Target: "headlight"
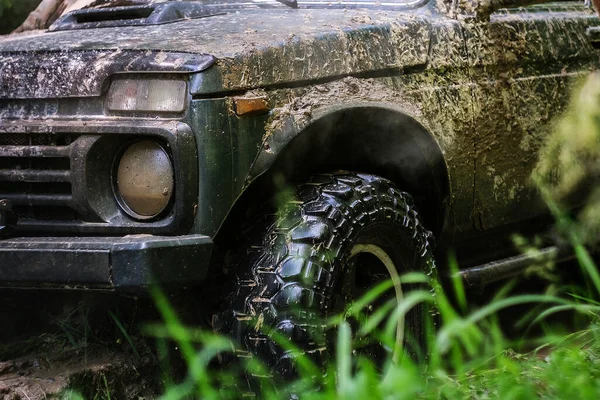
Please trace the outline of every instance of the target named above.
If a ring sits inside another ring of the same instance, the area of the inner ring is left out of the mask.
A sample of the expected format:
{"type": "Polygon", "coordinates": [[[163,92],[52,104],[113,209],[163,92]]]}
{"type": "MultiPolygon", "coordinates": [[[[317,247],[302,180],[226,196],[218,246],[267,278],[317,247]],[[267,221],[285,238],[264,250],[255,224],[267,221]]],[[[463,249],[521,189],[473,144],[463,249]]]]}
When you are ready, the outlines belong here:
{"type": "Polygon", "coordinates": [[[166,79],[146,79],[118,78],[113,81],[110,86],[107,98],[107,107],[109,111],[124,112],[134,111],[143,112],[184,112],[187,95],[187,86],[186,82],[182,80],[166,79]]]}
{"type": "Polygon", "coordinates": [[[159,215],[168,205],[173,195],[174,187],[174,170],[169,156],[162,146],[153,140],[143,140],[130,145],[123,153],[118,163],[116,174],[116,196],[122,208],[131,216],[138,219],[148,219],[159,215]]]}

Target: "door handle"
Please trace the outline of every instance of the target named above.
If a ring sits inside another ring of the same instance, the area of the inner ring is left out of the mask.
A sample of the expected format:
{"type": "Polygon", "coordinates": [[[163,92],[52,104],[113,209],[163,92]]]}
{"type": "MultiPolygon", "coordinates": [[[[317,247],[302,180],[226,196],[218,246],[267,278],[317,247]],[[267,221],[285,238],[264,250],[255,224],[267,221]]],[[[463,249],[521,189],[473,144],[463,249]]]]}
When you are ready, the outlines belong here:
{"type": "Polygon", "coordinates": [[[589,41],[595,49],[600,49],[600,26],[593,26],[587,28],[586,33],[587,36],[589,41]]]}

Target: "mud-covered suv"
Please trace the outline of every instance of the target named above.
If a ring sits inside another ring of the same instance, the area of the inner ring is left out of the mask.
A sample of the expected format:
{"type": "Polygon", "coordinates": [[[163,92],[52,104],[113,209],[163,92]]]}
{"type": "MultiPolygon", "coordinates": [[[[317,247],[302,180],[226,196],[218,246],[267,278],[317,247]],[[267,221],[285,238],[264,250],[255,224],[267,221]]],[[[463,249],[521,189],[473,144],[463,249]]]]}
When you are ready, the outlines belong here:
{"type": "MultiPolygon", "coordinates": [[[[126,5],[84,9],[62,16],[48,31],[10,37],[0,42],[0,280],[3,287],[41,287],[137,291],[157,282],[162,286],[189,286],[211,281],[210,290],[223,285],[221,308],[215,315],[214,327],[237,337],[247,350],[263,355],[278,372],[288,371],[287,355],[268,339],[274,328],[316,352],[322,344],[313,339],[312,315],[325,315],[344,306],[378,282],[392,277],[392,298],[403,301],[399,274],[413,270],[432,273],[434,236],[442,266],[446,248],[454,249],[468,284],[484,283],[522,270],[526,257],[517,255],[508,237],[516,231],[526,235],[542,232],[550,218],[529,178],[540,148],[566,102],[573,82],[598,66],[596,16],[583,2],[556,2],[532,5],[526,0],[410,0],[325,2],[314,0],[296,2],[209,0],[126,5]]],[[[398,344],[406,334],[418,335],[418,309],[397,328],[398,344]]],[[[557,250],[548,243],[542,254],[553,256],[557,250]]]]}

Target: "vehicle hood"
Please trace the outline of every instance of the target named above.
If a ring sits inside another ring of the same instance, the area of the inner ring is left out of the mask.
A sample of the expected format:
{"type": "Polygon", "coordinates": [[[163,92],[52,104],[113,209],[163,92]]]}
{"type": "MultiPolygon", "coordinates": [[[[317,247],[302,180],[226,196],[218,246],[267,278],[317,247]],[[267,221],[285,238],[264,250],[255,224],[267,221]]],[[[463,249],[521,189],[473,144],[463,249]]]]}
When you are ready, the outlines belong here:
{"type": "Polygon", "coordinates": [[[170,72],[175,73],[203,71],[214,62],[213,56],[160,51],[120,50],[33,51],[19,52],[0,52],[0,98],[11,99],[79,97],[101,96],[103,82],[112,74],[132,71],[139,72],[170,72]]]}
{"type": "MultiPolygon", "coordinates": [[[[127,64],[127,57],[136,57],[148,52],[148,57],[167,57],[164,62],[154,62],[156,68],[166,70],[166,64],[177,65],[185,71],[194,62],[187,59],[176,62],[185,53],[198,56],[201,68],[207,68],[215,57],[220,70],[218,75],[224,90],[258,87],[274,83],[310,79],[422,64],[426,62],[430,31],[427,17],[418,11],[346,10],[294,10],[290,9],[276,10],[259,9],[159,25],[114,27],[15,35],[0,41],[0,96],[5,98],[13,82],[6,82],[6,68],[12,68],[12,73],[19,75],[17,65],[40,56],[43,60],[34,62],[25,74],[28,82],[38,75],[39,65],[57,62],[61,72],[75,60],[81,63],[80,70],[92,74],[97,60],[117,59],[106,71],[113,74],[127,65],[127,71],[133,71],[140,63],[127,64]]],[[[79,95],[95,95],[103,83],[88,81],[66,85],[90,85],[90,89],[79,90],[79,95]]],[[[35,95],[49,96],[57,93],[44,93],[35,88],[27,88],[25,84],[18,87],[16,96],[35,95]]],[[[65,88],[59,98],[73,90],[65,88]]]]}

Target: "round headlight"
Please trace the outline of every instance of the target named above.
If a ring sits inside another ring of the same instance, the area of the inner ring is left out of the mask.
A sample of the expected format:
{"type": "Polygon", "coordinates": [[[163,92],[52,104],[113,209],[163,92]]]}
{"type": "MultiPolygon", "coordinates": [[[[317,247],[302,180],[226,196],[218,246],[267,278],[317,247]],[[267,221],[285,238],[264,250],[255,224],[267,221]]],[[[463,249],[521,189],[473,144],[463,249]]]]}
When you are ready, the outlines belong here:
{"type": "Polygon", "coordinates": [[[168,205],[173,194],[174,186],[174,170],[169,156],[162,146],[153,140],[144,140],[131,145],[123,152],[118,165],[116,177],[117,197],[122,208],[131,216],[138,219],[146,219],[154,217],[161,213],[168,205]]]}

